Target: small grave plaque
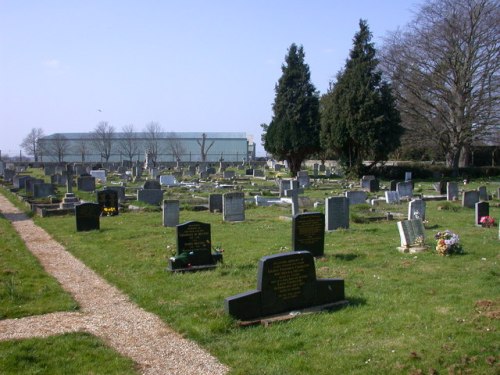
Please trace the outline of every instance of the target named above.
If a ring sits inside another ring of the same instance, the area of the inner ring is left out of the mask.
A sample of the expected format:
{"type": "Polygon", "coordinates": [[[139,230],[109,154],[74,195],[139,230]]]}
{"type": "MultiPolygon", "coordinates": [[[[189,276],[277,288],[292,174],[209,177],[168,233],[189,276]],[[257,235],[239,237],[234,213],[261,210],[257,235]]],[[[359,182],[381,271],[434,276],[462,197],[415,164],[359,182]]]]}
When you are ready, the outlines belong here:
{"type": "Polygon", "coordinates": [[[119,214],[118,192],[114,190],[108,189],[103,189],[105,190],[98,191],[96,195],[97,195],[97,201],[99,206],[101,210],[101,216],[114,216],[119,214]]]}
{"type": "Polygon", "coordinates": [[[99,205],[94,203],[84,203],[75,206],[76,228],[77,231],[81,231],[100,230],[100,219],[101,209],[99,205]]]}
{"type": "Polygon", "coordinates": [[[169,259],[168,271],[191,271],[215,268],[217,262],[222,262],[222,254],[218,253],[212,254],[211,237],[211,229],[210,224],[195,221],[191,221],[176,226],[177,234],[177,255],[169,259]]]}
{"type": "Polygon", "coordinates": [[[321,213],[311,212],[309,213],[298,214],[293,217],[292,224],[292,249],[295,251],[305,250],[310,252],[316,257],[324,255],[325,220],[325,216],[321,213]]]}
{"type": "Polygon", "coordinates": [[[259,262],[257,281],[257,289],[229,297],[225,299],[225,311],[235,318],[244,321],[255,320],[273,315],[287,313],[292,311],[316,307],[331,308],[340,304],[345,304],[344,279],[316,279],[314,259],[311,253],[307,251],[297,251],[263,257],[259,262]]]}

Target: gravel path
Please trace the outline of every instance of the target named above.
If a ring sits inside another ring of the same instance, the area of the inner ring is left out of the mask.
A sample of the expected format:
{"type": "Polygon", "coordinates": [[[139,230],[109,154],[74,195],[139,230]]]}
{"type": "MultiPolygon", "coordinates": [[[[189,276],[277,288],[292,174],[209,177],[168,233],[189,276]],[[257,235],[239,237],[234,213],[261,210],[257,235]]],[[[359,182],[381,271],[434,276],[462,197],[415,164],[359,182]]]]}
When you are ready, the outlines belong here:
{"type": "Polygon", "coordinates": [[[155,315],[147,312],[132,303],[126,295],[111,285],[73,256],[62,246],[7,200],[4,196],[0,195],[0,210],[5,217],[10,220],[29,250],[37,257],[45,269],[59,281],[63,288],[71,294],[80,306],[80,312],[62,312],[16,319],[0,320],[0,340],[8,340],[32,337],[43,337],[70,332],[85,331],[99,337],[120,353],[134,360],[143,374],[224,374],[229,370],[215,358],[196,344],[182,337],[171,329],[155,315]]]}

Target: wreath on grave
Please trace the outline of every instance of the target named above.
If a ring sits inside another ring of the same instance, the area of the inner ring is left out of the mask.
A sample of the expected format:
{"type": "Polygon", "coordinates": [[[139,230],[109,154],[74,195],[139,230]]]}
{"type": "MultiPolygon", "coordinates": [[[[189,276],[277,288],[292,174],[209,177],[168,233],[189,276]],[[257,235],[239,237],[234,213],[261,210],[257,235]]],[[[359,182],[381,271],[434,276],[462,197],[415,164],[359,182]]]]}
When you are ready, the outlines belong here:
{"type": "Polygon", "coordinates": [[[436,243],[436,250],[439,254],[443,256],[455,254],[459,254],[463,253],[463,249],[459,241],[460,241],[459,236],[455,233],[449,230],[444,230],[446,231],[439,232],[435,235],[436,243]]]}

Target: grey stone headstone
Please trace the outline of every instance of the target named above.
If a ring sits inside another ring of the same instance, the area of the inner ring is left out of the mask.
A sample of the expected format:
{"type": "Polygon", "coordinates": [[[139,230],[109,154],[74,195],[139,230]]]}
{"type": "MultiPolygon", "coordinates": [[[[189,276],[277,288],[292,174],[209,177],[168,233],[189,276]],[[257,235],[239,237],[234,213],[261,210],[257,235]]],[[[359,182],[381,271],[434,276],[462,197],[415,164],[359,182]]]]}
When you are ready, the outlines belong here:
{"type": "Polygon", "coordinates": [[[297,173],[297,180],[299,184],[299,187],[304,188],[308,188],[310,185],[310,179],[308,173],[308,171],[300,171],[298,172],[297,173]]]}
{"type": "Polygon", "coordinates": [[[90,192],[94,191],[96,186],[95,182],[95,178],[91,176],[81,176],[77,178],[77,186],[78,190],[83,191],[90,192]]]}
{"type": "Polygon", "coordinates": [[[297,251],[267,256],[260,259],[258,267],[257,289],[246,292],[226,298],[224,302],[226,312],[237,319],[245,321],[306,308],[331,304],[345,302],[344,279],[316,279],[314,259],[311,253],[307,251],[297,251]]]}
{"type": "Polygon", "coordinates": [[[346,194],[345,195],[349,200],[349,204],[353,205],[356,204],[362,204],[366,203],[367,195],[367,193],[363,191],[348,191],[344,193],[346,194]]]}
{"type": "Polygon", "coordinates": [[[118,201],[121,202],[125,201],[125,187],[123,186],[105,186],[104,189],[116,191],[118,196],[118,201]]]}
{"type": "Polygon", "coordinates": [[[479,200],[483,201],[487,201],[489,200],[489,196],[488,195],[486,186],[481,186],[478,188],[479,196],[479,200]]]}
{"type": "Polygon", "coordinates": [[[222,213],[223,206],[222,201],[222,194],[210,194],[209,197],[209,211],[212,212],[217,212],[222,213]]]}
{"type": "Polygon", "coordinates": [[[14,176],[16,175],[16,171],[12,169],[5,168],[3,172],[4,180],[9,182],[13,180],[14,176]]]}
{"type": "Polygon", "coordinates": [[[474,208],[476,203],[479,202],[479,193],[476,189],[472,191],[464,191],[462,197],[462,206],[465,207],[470,208],[474,208]]]}
{"type": "Polygon", "coordinates": [[[163,191],[159,189],[141,189],[137,191],[137,200],[143,202],[147,203],[151,205],[158,205],[162,202],[163,198],[163,191]]]}
{"type": "Polygon", "coordinates": [[[106,171],[104,170],[91,170],[90,173],[90,175],[101,181],[101,183],[105,183],[107,182],[106,171]]]}
{"type": "Polygon", "coordinates": [[[161,189],[161,183],[156,180],[146,180],[143,186],[143,189],[154,189],[158,190],[161,189]]]}
{"type": "Polygon", "coordinates": [[[265,175],[264,170],[258,169],[253,169],[253,177],[256,177],[261,178],[265,177],[265,175]]]}
{"type": "Polygon", "coordinates": [[[331,197],[325,199],[325,231],[331,231],[340,228],[349,229],[349,199],[345,197],[331,197]]]}
{"type": "Polygon", "coordinates": [[[405,181],[411,181],[412,179],[412,172],[405,172],[405,181]]]}
{"type": "Polygon", "coordinates": [[[55,166],[51,165],[46,165],[44,168],[44,175],[46,176],[50,176],[55,174],[55,166]]]}
{"type": "Polygon", "coordinates": [[[417,219],[425,220],[426,210],[426,204],[424,200],[420,199],[415,199],[411,201],[410,201],[408,205],[408,220],[417,219]]]}
{"type": "Polygon", "coordinates": [[[482,202],[477,202],[475,205],[475,223],[477,226],[481,226],[480,219],[485,216],[489,216],[489,204],[488,202],[480,201],[482,202]]]}
{"type": "Polygon", "coordinates": [[[46,183],[38,183],[33,185],[33,197],[36,198],[41,198],[50,196],[55,194],[55,192],[54,185],[46,183]]]}
{"type": "Polygon", "coordinates": [[[235,171],[231,170],[225,170],[223,173],[223,178],[226,179],[233,179],[235,176],[235,171]]]}
{"type": "Polygon", "coordinates": [[[399,194],[400,198],[406,197],[411,198],[413,195],[413,186],[411,181],[407,181],[405,182],[398,182],[396,186],[396,190],[399,194]]]}
{"type": "Polygon", "coordinates": [[[244,193],[240,192],[232,192],[223,194],[223,220],[230,222],[237,222],[245,220],[245,208],[244,193]]]}
{"type": "Polygon", "coordinates": [[[295,251],[305,250],[311,252],[316,257],[324,255],[325,220],[324,213],[312,212],[298,214],[293,217],[292,224],[292,250],[295,251]]]}
{"type": "Polygon", "coordinates": [[[414,246],[419,238],[425,241],[425,229],[421,219],[412,219],[414,220],[409,220],[397,222],[397,228],[398,226],[401,242],[401,247],[407,247],[414,246]]]}
{"type": "Polygon", "coordinates": [[[446,190],[447,200],[447,201],[451,201],[458,200],[459,196],[459,192],[458,185],[456,182],[447,182],[446,190]]]}
{"type": "Polygon", "coordinates": [[[40,184],[44,183],[44,180],[40,179],[32,178],[30,178],[25,181],[25,186],[26,192],[28,192],[34,195],[34,185],[36,184],[40,184]]]}
{"type": "Polygon", "coordinates": [[[26,187],[26,181],[32,178],[31,176],[23,175],[18,175],[16,174],[12,176],[12,181],[14,188],[23,189],[27,188],[26,187]]]}
{"type": "Polygon", "coordinates": [[[174,175],[161,175],[160,178],[160,184],[166,186],[174,186],[178,185],[178,182],[174,175]]]}
{"type": "Polygon", "coordinates": [[[163,226],[168,227],[174,227],[179,225],[179,215],[180,205],[179,200],[163,200],[163,226]]]}
{"type": "Polygon", "coordinates": [[[397,191],[385,191],[385,197],[386,203],[391,204],[398,204],[400,203],[400,199],[399,194],[397,191]]]}

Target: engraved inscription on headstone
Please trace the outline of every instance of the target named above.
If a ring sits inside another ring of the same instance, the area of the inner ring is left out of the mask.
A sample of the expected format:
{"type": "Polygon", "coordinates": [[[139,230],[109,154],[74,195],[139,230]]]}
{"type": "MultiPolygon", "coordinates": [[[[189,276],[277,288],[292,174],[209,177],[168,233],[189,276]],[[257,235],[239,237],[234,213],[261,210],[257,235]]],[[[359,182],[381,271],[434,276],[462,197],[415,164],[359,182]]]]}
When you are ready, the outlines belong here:
{"type": "Polygon", "coordinates": [[[315,257],[324,255],[325,222],[325,217],[323,213],[311,212],[309,213],[298,214],[293,217],[292,224],[292,249],[295,251],[305,250],[311,252],[315,257]]]}
{"type": "Polygon", "coordinates": [[[100,230],[100,219],[101,209],[99,205],[94,203],[84,203],[75,206],[76,228],[77,231],[81,231],[100,230]]]}

